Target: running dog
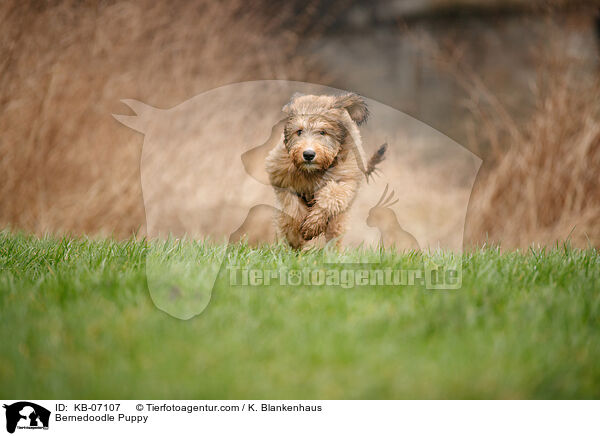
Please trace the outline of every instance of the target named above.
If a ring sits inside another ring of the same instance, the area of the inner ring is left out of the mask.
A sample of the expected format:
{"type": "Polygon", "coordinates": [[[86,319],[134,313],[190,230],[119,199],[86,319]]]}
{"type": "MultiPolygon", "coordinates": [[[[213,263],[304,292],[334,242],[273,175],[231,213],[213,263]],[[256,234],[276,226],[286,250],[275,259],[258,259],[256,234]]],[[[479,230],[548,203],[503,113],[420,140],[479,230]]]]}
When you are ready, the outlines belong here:
{"type": "Polygon", "coordinates": [[[334,239],[340,248],[342,236],[346,230],[346,215],[355,198],[363,177],[367,178],[376,171],[376,165],[383,160],[387,144],[382,145],[369,160],[365,162],[359,128],[369,117],[367,105],[363,98],[353,92],[338,96],[326,95],[305,95],[295,94],[282,110],[287,114],[283,131],[283,140],[275,146],[266,159],[266,169],[275,192],[279,210],[276,215],[276,226],[279,237],[284,239],[295,249],[301,249],[306,242],[323,234],[327,241],[334,239]]]}

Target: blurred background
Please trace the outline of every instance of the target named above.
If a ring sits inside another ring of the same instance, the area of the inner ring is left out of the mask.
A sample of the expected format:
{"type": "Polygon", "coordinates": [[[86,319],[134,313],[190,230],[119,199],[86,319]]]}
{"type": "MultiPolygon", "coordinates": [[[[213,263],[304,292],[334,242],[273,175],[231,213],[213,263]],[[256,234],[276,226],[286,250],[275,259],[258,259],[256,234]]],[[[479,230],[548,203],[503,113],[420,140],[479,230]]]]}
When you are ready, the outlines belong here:
{"type": "Polygon", "coordinates": [[[264,0],[186,1],[64,1],[26,2],[5,0],[0,6],[0,227],[37,233],[111,235],[120,238],[146,234],[140,176],[141,135],[119,124],[110,114],[129,111],[119,100],[130,97],[160,108],[169,108],[212,88],[241,81],[269,79],[297,80],[351,90],[404,112],[430,125],[484,159],[468,209],[465,233],[467,245],[498,241],[506,250],[535,243],[549,245],[568,239],[576,246],[600,246],[600,125],[598,115],[600,100],[600,1],[472,0],[347,0],[293,1],[281,4],[264,0]]]}

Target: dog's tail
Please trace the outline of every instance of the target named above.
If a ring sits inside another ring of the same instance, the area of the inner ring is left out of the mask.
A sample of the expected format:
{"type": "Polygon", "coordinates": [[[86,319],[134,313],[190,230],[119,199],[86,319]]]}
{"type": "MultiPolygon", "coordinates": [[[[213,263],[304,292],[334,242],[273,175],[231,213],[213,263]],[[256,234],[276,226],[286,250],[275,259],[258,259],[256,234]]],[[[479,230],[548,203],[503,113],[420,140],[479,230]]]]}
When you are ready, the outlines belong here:
{"type": "Polygon", "coordinates": [[[383,143],[378,149],[371,157],[367,163],[365,171],[365,175],[368,183],[369,179],[369,176],[377,174],[378,170],[377,165],[381,163],[385,158],[385,153],[387,149],[388,145],[387,143],[383,143]]]}

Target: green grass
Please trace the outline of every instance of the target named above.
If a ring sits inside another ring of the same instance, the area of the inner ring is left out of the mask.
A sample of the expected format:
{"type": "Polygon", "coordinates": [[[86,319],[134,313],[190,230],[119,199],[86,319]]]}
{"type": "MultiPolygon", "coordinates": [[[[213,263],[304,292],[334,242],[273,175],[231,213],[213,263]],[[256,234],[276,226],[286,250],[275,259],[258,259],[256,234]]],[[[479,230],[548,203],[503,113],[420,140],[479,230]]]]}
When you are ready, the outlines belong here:
{"type": "MultiPolygon", "coordinates": [[[[185,322],[156,309],[149,295],[145,272],[146,258],[152,250],[167,257],[174,253],[201,262],[226,248],[191,242],[150,245],[141,241],[36,238],[0,232],[0,392],[4,398],[474,398],[598,398],[600,391],[600,254],[595,250],[574,250],[567,246],[544,250],[503,254],[491,247],[463,255],[463,287],[455,291],[429,291],[420,286],[400,287],[357,286],[349,289],[321,286],[228,286],[227,274],[221,274],[205,312],[185,322]]],[[[279,246],[256,250],[237,245],[228,251],[228,261],[264,269],[316,267],[325,253],[318,251],[298,254],[279,246]]],[[[428,257],[384,254],[383,266],[419,266],[428,257]]],[[[349,257],[375,257],[376,253],[353,253],[349,257]]]]}

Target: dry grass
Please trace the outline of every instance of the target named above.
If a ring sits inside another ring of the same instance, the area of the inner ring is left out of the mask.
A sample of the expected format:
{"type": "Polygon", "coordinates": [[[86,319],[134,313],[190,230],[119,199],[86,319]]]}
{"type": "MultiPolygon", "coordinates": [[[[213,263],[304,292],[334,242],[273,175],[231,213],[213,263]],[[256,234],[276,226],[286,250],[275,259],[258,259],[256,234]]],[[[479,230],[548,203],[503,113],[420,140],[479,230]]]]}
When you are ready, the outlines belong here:
{"type": "Polygon", "coordinates": [[[466,229],[466,239],[472,243],[492,241],[501,243],[503,248],[527,247],[532,244],[551,245],[567,239],[576,246],[600,246],[600,187],[598,176],[600,165],[600,125],[599,121],[600,83],[597,72],[586,70],[579,59],[569,56],[567,49],[557,40],[538,59],[539,71],[533,91],[534,110],[524,123],[516,123],[498,100],[493,97],[476,77],[467,75],[473,111],[479,127],[474,133],[478,144],[487,144],[487,163],[482,169],[471,200],[466,229]]]}
{"type": "Polygon", "coordinates": [[[120,2],[52,1],[39,3],[10,0],[0,4],[0,125],[0,227],[19,228],[35,232],[113,233],[119,237],[144,228],[144,212],[141,194],[139,165],[142,137],[113,120],[111,113],[124,113],[120,98],[135,98],[160,107],[169,107],[210,88],[237,81],[274,78],[313,81],[323,79],[308,61],[296,55],[299,32],[312,24],[310,4],[301,15],[293,15],[292,5],[275,7],[263,1],[228,0],[224,1],[120,2]]]}
{"type": "MultiPolygon", "coordinates": [[[[487,243],[500,244],[503,249],[527,248],[533,245],[551,246],[566,241],[577,247],[600,246],[600,188],[598,177],[600,166],[600,80],[597,60],[586,59],[575,40],[538,38],[544,45],[531,47],[531,61],[537,68],[537,75],[532,81],[528,94],[516,99],[522,105],[516,108],[492,91],[472,61],[467,60],[469,47],[453,40],[433,41],[428,35],[412,33],[412,37],[421,49],[432,58],[436,66],[450,75],[465,93],[465,104],[471,116],[466,118],[464,125],[469,139],[467,147],[482,158],[483,162],[470,199],[465,226],[465,245],[472,246],[487,243]]],[[[570,26],[576,28],[579,35],[594,38],[596,9],[590,4],[571,13],[560,13],[560,2],[546,4],[544,11],[548,34],[565,35],[557,27],[570,26]]]]}
{"type": "MultiPolygon", "coordinates": [[[[36,232],[61,232],[126,235],[139,230],[142,235],[146,229],[139,170],[142,136],[117,123],[110,114],[127,112],[119,99],[134,98],[158,107],[170,107],[211,88],[233,82],[273,78],[323,83],[323,77],[311,63],[296,54],[300,33],[314,25],[317,7],[308,7],[300,16],[290,7],[279,6],[276,14],[264,0],[248,3],[240,0],[157,3],[150,2],[103,2],[57,1],[35,6],[12,0],[0,3],[0,146],[0,225],[36,232]]],[[[597,181],[600,164],[600,126],[597,121],[600,85],[593,74],[585,74],[560,43],[546,48],[549,55],[540,60],[540,72],[534,91],[535,108],[527,121],[520,124],[474,74],[459,70],[457,77],[468,92],[477,127],[473,142],[488,145],[483,155],[487,159],[476,184],[467,219],[466,236],[468,242],[499,241],[506,248],[527,246],[532,243],[549,244],[568,238],[577,245],[600,245],[600,189],[597,181]]]]}

